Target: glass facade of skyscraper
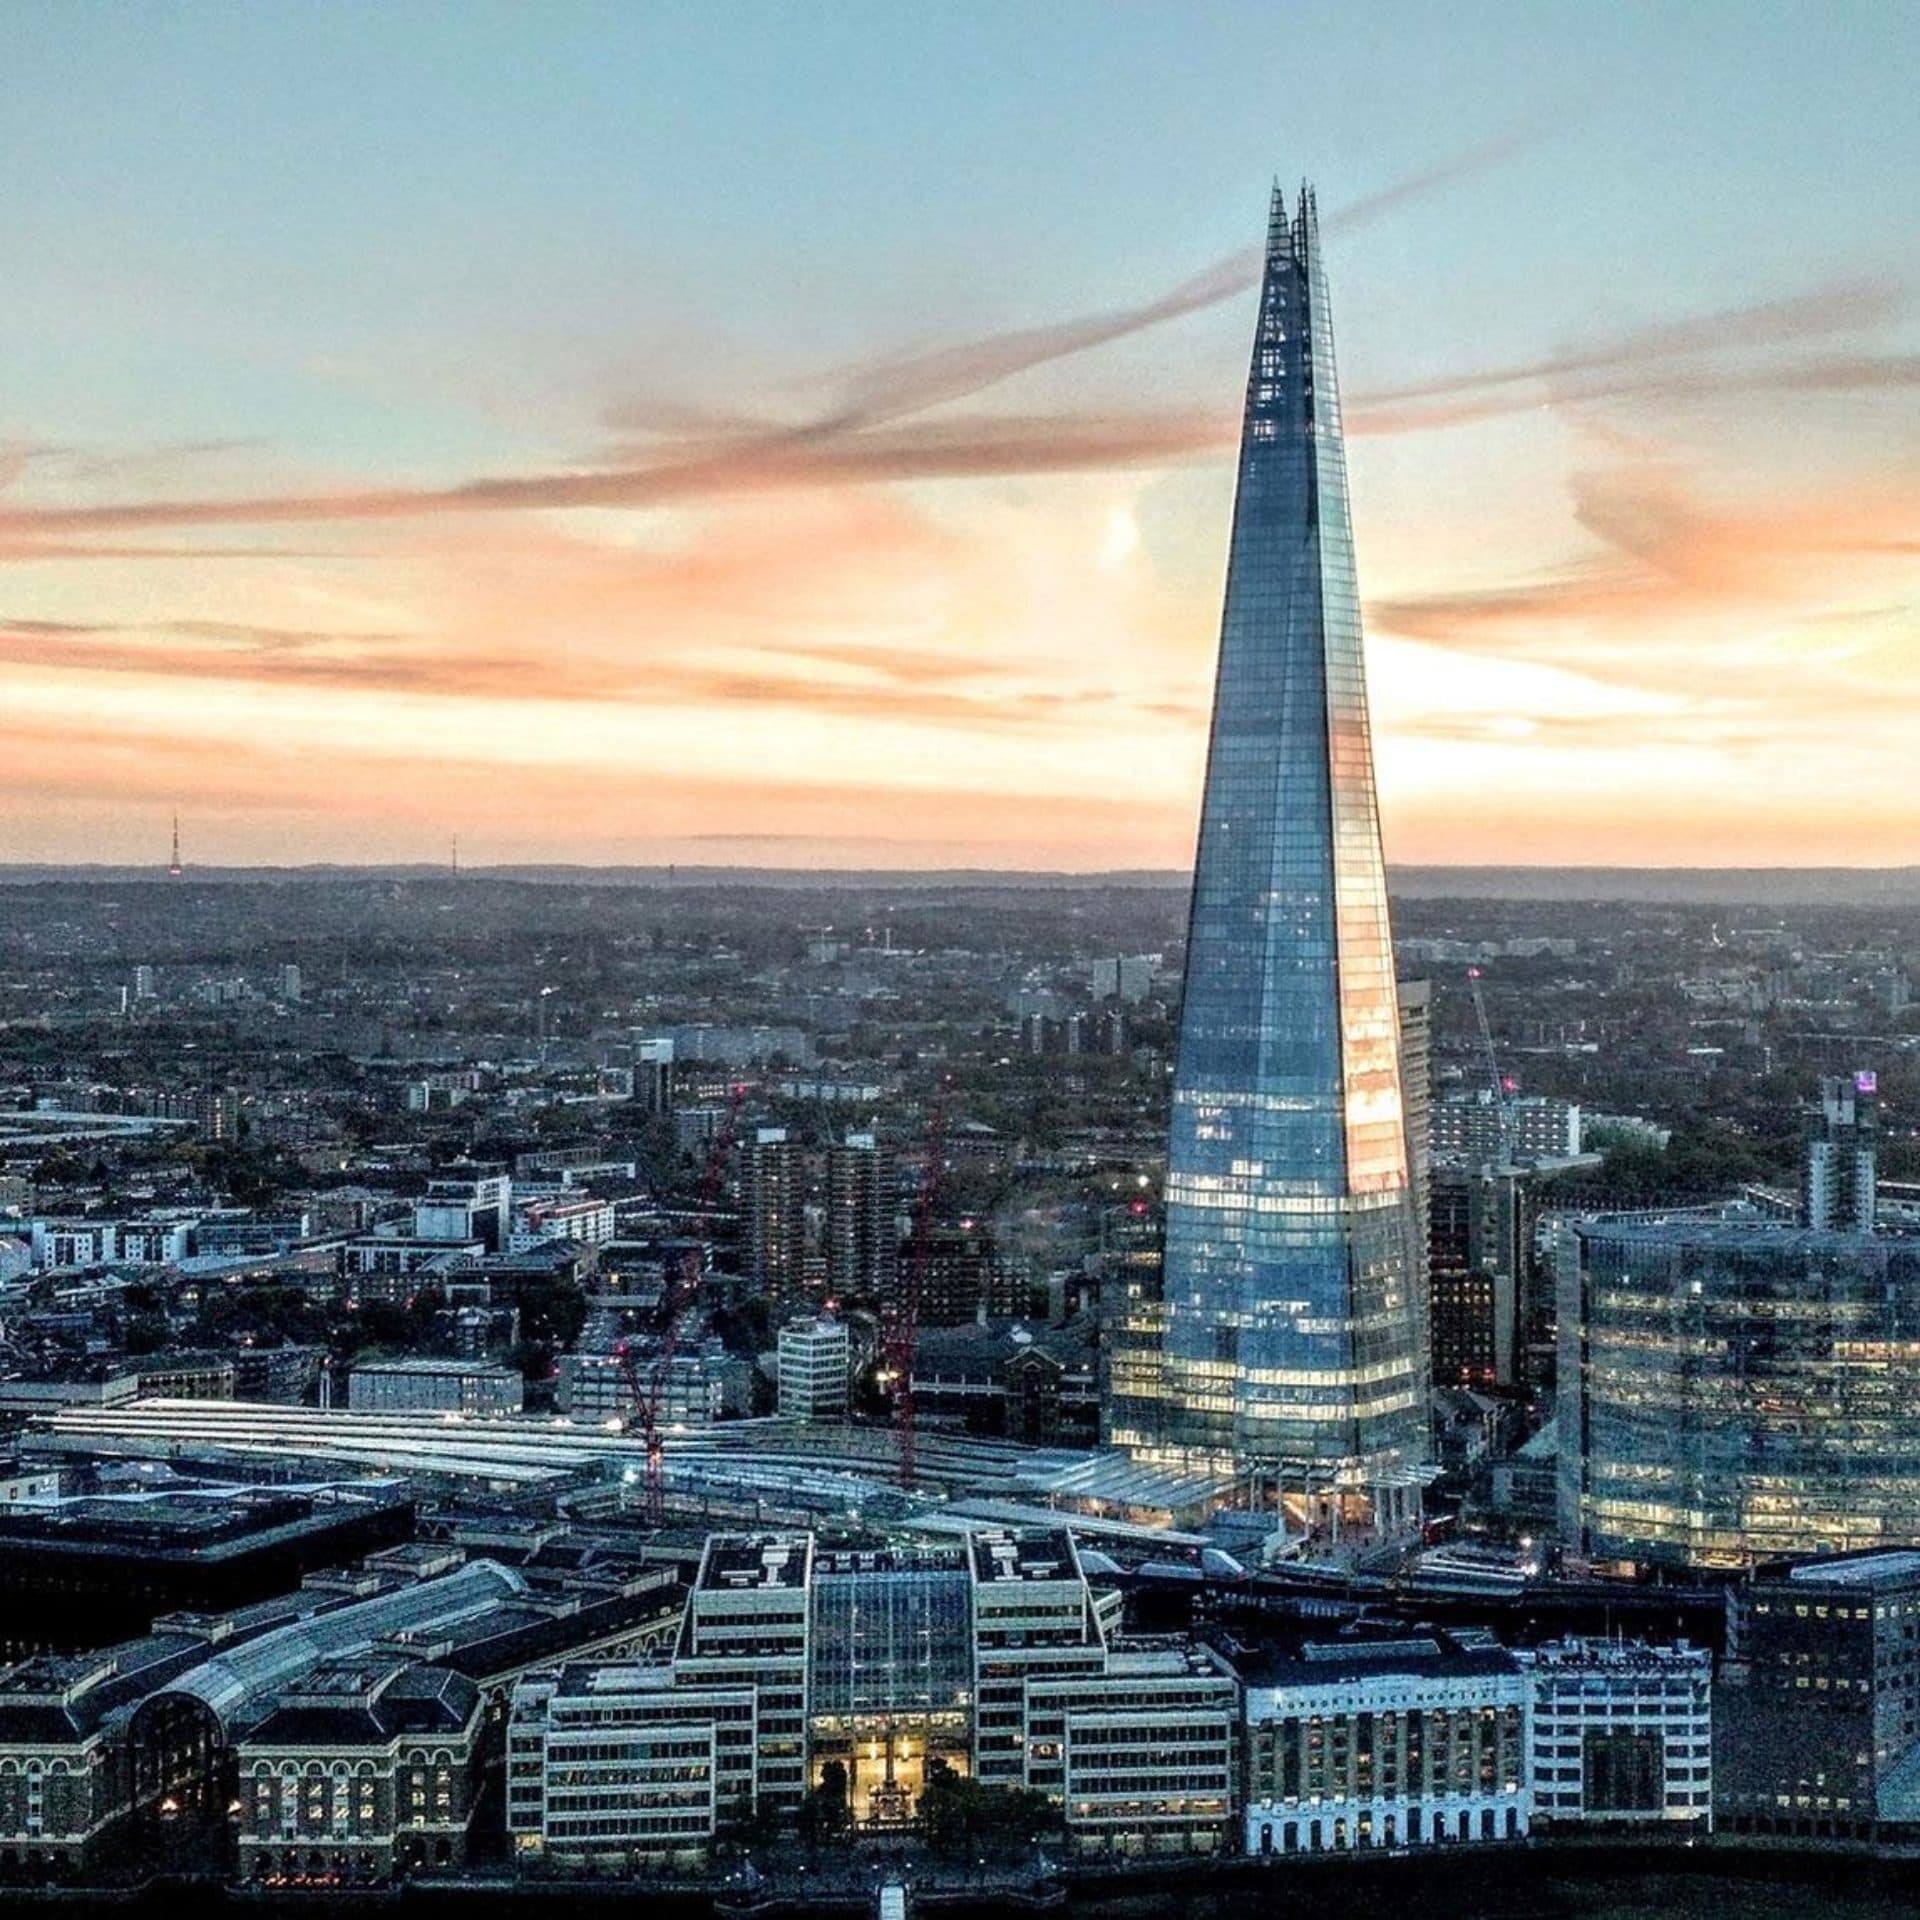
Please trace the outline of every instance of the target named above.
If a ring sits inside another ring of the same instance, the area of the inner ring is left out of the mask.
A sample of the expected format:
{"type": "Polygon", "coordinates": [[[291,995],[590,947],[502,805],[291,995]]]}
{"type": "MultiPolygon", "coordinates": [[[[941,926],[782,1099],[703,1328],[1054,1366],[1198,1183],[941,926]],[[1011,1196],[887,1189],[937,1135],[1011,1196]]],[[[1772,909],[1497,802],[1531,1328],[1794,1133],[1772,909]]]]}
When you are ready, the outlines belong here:
{"type": "Polygon", "coordinates": [[[1583,1223],[1577,1230],[1580,1259],[1563,1274],[1559,1384],[1562,1537],[1592,1556],[1736,1568],[1766,1556],[1920,1544],[1920,1452],[1913,1443],[1913,1408],[1920,1403],[1920,1241],[1758,1224],[1677,1219],[1583,1223]]]}
{"type": "Polygon", "coordinates": [[[1195,1467],[1263,1467],[1357,1494],[1399,1479],[1425,1458],[1425,1369],[1416,1299],[1394,971],[1372,761],[1357,588],[1328,301],[1311,194],[1292,217],[1276,192],[1246,405],[1193,900],[1171,1124],[1161,1405],[1132,1432],[1113,1424],[1110,1437],[1195,1467]]]}

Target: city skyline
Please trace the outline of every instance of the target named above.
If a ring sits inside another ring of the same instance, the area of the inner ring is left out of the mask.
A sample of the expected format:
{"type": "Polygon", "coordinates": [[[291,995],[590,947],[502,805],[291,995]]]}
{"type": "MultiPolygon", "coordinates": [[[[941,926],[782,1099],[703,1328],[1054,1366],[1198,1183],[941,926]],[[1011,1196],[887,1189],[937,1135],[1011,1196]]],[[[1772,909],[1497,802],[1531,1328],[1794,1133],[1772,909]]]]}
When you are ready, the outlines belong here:
{"type": "Polygon", "coordinates": [[[14,283],[0,331],[0,675],[10,716],[0,860],[160,863],[177,807],[191,865],[374,861],[538,861],[1100,870],[1182,867],[1193,845],[1231,476],[1232,392],[1254,293],[1244,234],[1271,172],[1320,181],[1337,275],[1387,858],[1408,864],[1876,865],[1912,860],[1920,823],[1905,752],[1915,724],[1913,430],[1911,18],[1849,7],[1810,39],[1794,9],[1492,10],[1462,24],[1403,8],[1361,27],[1326,8],[1200,7],[1173,21],[1084,7],[910,19],[851,5],[820,15],[418,6],[353,21],[285,9],[26,6],[0,27],[14,283]]]}

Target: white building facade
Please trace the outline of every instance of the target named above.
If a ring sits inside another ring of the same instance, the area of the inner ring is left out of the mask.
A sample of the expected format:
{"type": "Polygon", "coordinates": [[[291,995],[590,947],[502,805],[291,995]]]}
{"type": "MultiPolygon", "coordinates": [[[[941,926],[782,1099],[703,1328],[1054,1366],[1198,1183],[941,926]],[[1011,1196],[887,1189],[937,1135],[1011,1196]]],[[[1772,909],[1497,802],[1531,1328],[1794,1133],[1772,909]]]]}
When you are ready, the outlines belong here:
{"type": "Polygon", "coordinates": [[[1629,1826],[1679,1824],[1710,1831],[1712,1803],[1712,1656],[1706,1649],[1589,1639],[1568,1639],[1515,1654],[1532,1679],[1534,1698],[1530,1754],[1536,1819],[1544,1826],[1629,1826]]]}
{"type": "Polygon", "coordinates": [[[781,1329],[778,1342],[778,1411],[781,1419],[803,1423],[840,1423],[848,1418],[851,1348],[849,1331],[845,1323],[824,1315],[793,1321],[781,1329]]]}
{"type": "Polygon", "coordinates": [[[1483,1632],[1465,1631],[1390,1641],[1309,1644],[1298,1655],[1249,1669],[1243,1701],[1247,1778],[1244,1824],[1246,1851],[1255,1857],[1501,1843],[1522,1840],[1530,1829],[1532,1798],[1527,1773],[1531,1703],[1530,1681],[1511,1655],[1483,1632]]]}

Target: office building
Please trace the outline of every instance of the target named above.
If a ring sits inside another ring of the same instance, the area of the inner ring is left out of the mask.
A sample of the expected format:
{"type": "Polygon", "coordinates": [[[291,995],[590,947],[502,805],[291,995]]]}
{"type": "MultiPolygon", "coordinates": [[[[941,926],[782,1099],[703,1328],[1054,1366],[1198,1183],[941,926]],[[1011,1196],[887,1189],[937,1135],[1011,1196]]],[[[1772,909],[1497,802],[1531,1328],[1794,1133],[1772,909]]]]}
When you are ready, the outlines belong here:
{"type": "Polygon", "coordinates": [[[1532,1680],[1531,1767],[1534,1830],[1675,1826],[1710,1831],[1713,1805],[1712,1655],[1704,1648],[1620,1640],[1571,1638],[1516,1652],[1515,1658],[1532,1680]]]}
{"type": "Polygon", "coordinates": [[[674,1043],[670,1037],[656,1036],[637,1040],[632,1048],[634,1102],[644,1114],[653,1117],[664,1116],[672,1113],[674,1101],[674,1043]]]}
{"type": "Polygon", "coordinates": [[[1889,1550],[1766,1563],[1728,1594],[1728,1640],[1716,1696],[1716,1820],[1723,1831],[1819,1838],[1870,1839],[1890,1828],[1913,1831],[1920,1808],[1920,1552],[1889,1550]]]}
{"type": "Polygon", "coordinates": [[[1164,1395],[1165,1328],[1164,1271],[1164,1216],[1161,1208],[1144,1198],[1106,1209],[1102,1213],[1100,1264],[1100,1407],[1102,1431],[1109,1444],[1140,1451],[1151,1445],[1164,1395]]]}
{"type": "Polygon", "coordinates": [[[778,1339],[777,1400],[779,1418],[804,1424],[839,1423],[848,1418],[851,1368],[850,1333],[845,1323],[825,1315],[794,1320],[781,1328],[778,1339]]]}
{"type": "Polygon", "coordinates": [[[709,1427],[725,1415],[730,1397],[730,1376],[740,1364],[732,1360],[719,1340],[706,1337],[681,1338],[669,1355],[645,1341],[636,1341],[628,1358],[611,1352],[574,1351],[558,1357],[555,1396],[556,1411],[579,1423],[641,1423],[644,1399],[658,1390],[657,1417],[662,1428],[709,1427]]]}
{"type": "Polygon", "coordinates": [[[1260,1857],[1509,1842],[1528,1835],[1533,1804],[1528,1778],[1531,1683],[1513,1655],[1479,1629],[1310,1643],[1286,1653],[1244,1655],[1237,1663],[1245,1685],[1246,1793],[1244,1824],[1247,1852],[1260,1857]]]}
{"type": "Polygon", "coordinates": [[[1098,1856],[1226,1851],[1237,1798],[1238,1682],[1213,1651],[1181,1640],[1130,1643],[1118,1638],[1119,1596],[1092,1591],[1067,1532],[986,1532],[964,1541],[821,1544],[808,1535],[710,1537],[670,1667],[572,1667],[525,1681],[515,1694],[509,1737],[509,1822],[517,1854],[577,1870],[618,1872],[704,1865],[716,1833],[752,1812],[796,1808],[805,1793],[838,1788],[854,1827],[876,1833],[909,1828],[926,1789],[945,1776],[1042,1792],[1057,1806],[1070,1850],[1098,1856]]]}
{"type": "Polygon", "coordinates": [[[488,1252],[499,1252],[507,1246],[511,1225],[511,1177],[501,1172],[476,1170],[473,1174],[451,1174],[429,1180],[426,1195],[414,1205],[414,1237],[420,1241],[477,1242],[488,1252]]]}
{"type": "Polygon", "coordinates": [[[1920,1450],[1914,1446],[1913,1408],[1920,1403],[1920,1241],[1750,1222],[1677,1216],[1581,1220],[1572,1227],[1578,1256],[1562,1262],[1559,1325],[1560,1523],[1564,1543],[1595,1558],[1731,1569],[1783,1554],[1920,1544],[1920,1450]]]}
{"type": "Polygon", "coordinates": [[[507,1821],[516,1862],[619,1876],[643,1870],[695,1872],[705,1865],[717,1832],[752,1806],[755,1689],[749,1684],[703,1686],[684,1682],[668,1665],[625,1663],[569,1666],[523,1680],[514,1690],[507,1746],[507,1821]]]}
{"type": "Polygon", "coordinates": [[[1536,1177],[1527,1169],[1503,1164],[1442,1160],[1431,1171],[1428,1259],[1432,1380],[1435,1387],[1515,1388],[1523,1384],[1537,1189],[1536,1177]]]}
{"type": "Polygon", "coordinates": [[[1800,1221],[1807,1227],[1872,1233],[1877,1222],[1876,1193],[1878,1133],[1877,1074],[1864,1070],[1850,1076],[1829,1076],[1822,1081],[1819,1100],[1809,1112],[1802,1178],[1800,1221]]]}
{"type": "Polygon", "coordinates": [[[1427,1368],[1421,1338],[1393,956],[1375,791],[1331,322],[1313,197],[1304,191],[1295,217],[1275,192],[1247,395],[1173,1092],[1167,1202],[1165,1375],[1153,1456],[1213,1472],[1260,1464],[1351,1522],[1397,1528],[1417,1515],[1426,1441],[1427,1368]]]}
{"type": "Polygon", "coordinates": [[[376,1651],[327,1664],[291,1684],[264,1716],[243,1733],[235,1746],[237,1878],[344,1885],[385,1883],[397,1875],[465,1866],[480,1789],[486,1702],[480,1688],[465,1674],[376,1651]]]}
{"type": "Polygon", "coordinates": [[[519,1413],[523,1407],[524,1381],[518,1370],[489,1362],[452,1359],[411,1358],[356,1364],[348,1379],[348,1407],[357,1412],[447,1411],[473,1415],[519,1413]]]}

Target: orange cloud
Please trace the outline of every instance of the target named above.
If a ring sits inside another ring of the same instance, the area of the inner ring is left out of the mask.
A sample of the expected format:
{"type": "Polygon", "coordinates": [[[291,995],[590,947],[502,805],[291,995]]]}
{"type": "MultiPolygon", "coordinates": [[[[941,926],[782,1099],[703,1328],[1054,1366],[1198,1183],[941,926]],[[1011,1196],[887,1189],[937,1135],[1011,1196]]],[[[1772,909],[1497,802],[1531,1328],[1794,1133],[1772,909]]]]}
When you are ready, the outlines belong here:
{"type": "MultiPolygon", "coordinates": [[[[1912,531],[1920,522],[1920,502],[1905,492],[1856,486],[1844,495],[1821,489],[1816,498],[1715,506],[1694,495],[1669,463],[1644,458],[1574,475],[1570,487],[1574,521],[1601,544],[1601,552],[1529,581],[1373,600],[1367,616],[1380,629],[1467,650],[1501,652],[1529,658],[1577,658],[1591,670],[1639,678],[1660,665],[1634,638],[1664,644],[1675,620],[1763,607],[1779,612],[1856,596],[1874,563],[1896,562],[1913,551],[1912,531]]],[[[1668,661],[1684,683],[1699,684],[1699,661],[1668,661]]]]}

